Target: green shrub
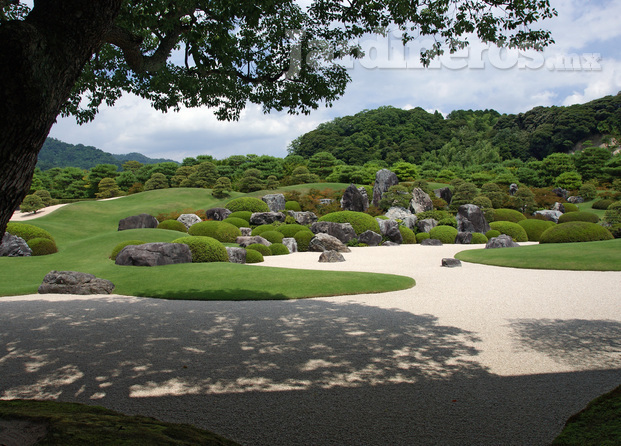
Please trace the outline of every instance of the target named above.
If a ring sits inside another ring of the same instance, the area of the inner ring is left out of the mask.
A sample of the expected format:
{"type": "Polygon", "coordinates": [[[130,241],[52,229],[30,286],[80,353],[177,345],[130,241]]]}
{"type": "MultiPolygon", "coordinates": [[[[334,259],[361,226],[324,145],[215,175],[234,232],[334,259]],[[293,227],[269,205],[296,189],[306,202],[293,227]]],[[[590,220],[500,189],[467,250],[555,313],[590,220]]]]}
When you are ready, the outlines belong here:
{"type": "Polygon", "coordinates": [[[423,240],[431,238],[429,233],[422,232],[417,234],[416,235],[416,239],[417,243],[421,243],[423,240]]]}
{"type": "Polygon", "coordinates": [[[420,212],[416,214],[418,221],[431,218],[439,221],[444,219],[453,217],[453,214],[447,211],[441,210],[434,210],[428,211],[420,212]]]}
{"type": "Polygon", "coordinates": [[[188,245],[192,254],[192,263],[218,262],[229,262],[228,254],[224,245],[214,238],[206,236],[190,236],[188,237],[183,237],[175,240],[171,243],[179,243],[188,245]]]}
{"type": "Polygon", "coordinates": [[[249,223],[252,213],[253,212],[247,211],[237,211],[230,214],[229,214],[227,218],[239,218],[244,220],[249,223]]]}
{"type": "Polygon", "coordinates": [[[294,236],[297,243],[299,252],[304,252],[308,251],[309,244],[310,240],[315,236],[311,231],[302,231],[297,232],[294,236]]]}
{"type": "Polygon", "coordinates": [[[416,236],[414,232],[412,230],[405,226],[400,225],[399,230],[402,236],[403,240],[403,244],[416,244],[416,236]]]}
{"type": "Polygon", "coordinates": [[[284,236],[283,234],[275,230],[270,230],[272,231],[265,231],[261,233],[261,237],[265,238],[267,240],[272,243],[282,243],[284,236]]]}
{"type": "Polygon", "coordinates": [[[285,206],[285,210],[289,210],[297,212],[299,212],[301,211],[301,207],[299,203],[296,201],[286,201],[285,206]]]}
{"type": "Polygon", "coordinates": [[[440,240],[444,244],[453,244],[458,233],[457,229],[450,226],[436,226],[430,230],[429,234],[430,238],[440,240]]]}
{"type": "Polygon", "coordinates": [[[273,243],[273,244],[269,246],[269,247],[271,254],[275,256],[280,255],[286,255],[290,253],[288,247],[281,243],[273,243]]]}
{"type": "Polygon", "coordinates": [[[258,226],[252,230],[251,235],[254,236],[258,236],[267,231],[272,231],[276,230],[277,227],[272,224],[266,224],[258,226]]]}
{"type": "Polygon", "coordinates": [[[136,240],[129,240],[121,242],[114,247],[111,253],[110,258],[111,260],[115,261],[118,254],[124,247],[132,245],[140,245],[145,243],[144,241],[136,240]]]}
{"type": "Polygon", "coordinates": [[[579,210],[578,206],[572,203],[563,203],[563,208],[564,206],[565,213],[576,212],[580,211],[579,210]]]}
{"type": "Polygon", "coordinates": [[[371,216],[365,213],[352,211],[339,211],[324,215],[323,217],[319,218],[319,221],[324,221],[340,223],[350,223],[357,235],[369,230],[380,233],[379,223],[371,216]]]}
{"type": "Polygon", "coordinates": [[[485,234],[475,232],[472,237],[471,244],[485,244],[489,241],[485,234]]]}
{"type": "Polygon", "coordinates": [[[456,228],[457,226],[457,221],[455,217],[447,217],[449,218],[444,218],[439,221],[438,222],[438,226],[450,226],[456,228]]]}
{"type": "Polygon", "coordinates": [[[581,242],[607,240],[613,239],[612,234],[607,229],[600,225],[593,223],[581,221],[575,221],[556,225],[548,229],[541,234],[540,243],[564,243],[581,242]]]}
{"type": "Polygon", "coordinates": [[[594,223],[598,223],[600,219],[596,214],[590,212],[582,211],[574,212],[565,213],[559,217],[558,224],[574,221],[582,221],[594,223]]]}
{"type": "Polygon", "coordinates": [[[496,221],[490,223],[490,228],[498,231],[502,234],[510,235],[515,242],[524,242],[528,241],[528,236],[526,232],[523,227],[516,223],[508,221],[496,221]]]}
{"type": "Polygon", "coordinates": [[[500,231],[492,229],[491,229],[484,234],[488,239],[488,240],[495,237],[497,237],[502,234],[501,233],[500,231]]]}
{"type": "Polygon", "coordinates": [[[260,253],[264,256],[269,256],[271,255],[271,251],[269,247],[259,243],[255,243],[248,246],[247,249],[258,251],[260,253]]]}
{"type": "Polygon", "coordinates": [[[239,228],[246,227],[250,227],[250,225],[248,221],[241,218],[233,217],[228,216],[226,219],[222,220],[224,222],[230,224],[239,228]]]}
{"type": "Polygon", "coordinates": [[[493,215],[494,221],[506,221],[516,223],[520,221],[527,219],[523,214],[516,210],[510,209],[495,209],[493,215]]]}
{"type": "Polygon", "coordinates": [[[231,200],[227,203],[225,207],[233,212],[243,211],[256,212],[269,212],[270,210],[267,204],[263,201],[257,198],[251,197],[242,197],[231,200]]]}
{"type": "Polygon", "coordinates": [[[23,239],[27,242],[32,239],[37,238],[46,238],[50,240],[54,241],[52,235],[47,231],[38,227],[29,224],[17,222],[9,222],[6,227],[6,231],[13,235],[17,236],[23,239]]]}
{"type": "Polygon", "coordinates": [[[191,226],[188,232],[190,235],[195,236],[211,237],[223,243],[235,243],[237,238],[241,236],[241,232],[239,228],[223,221],[202,221],[191,226]]]}
{"type": "Polygon", "coordinates": [[[260,263],[264,261],[263,255],[259,252],[253,249],[250,249],[246,248],[246,263],[249,264],[256,263],[260,263]]]}
{"type": "Polygon", "coordinates": [[[604,215],[604,221],[611,225],[613,225],[621,223],[621,201],[616,201],[609,205],[604,215]]]}
{"type": "Polygon", "coordinates": [[[164,220],[158,224],[157,228],[160,229],[173,230],[181,232],[187,233],[187,227],[181,222],[177,220],[164,220]]]}
{"type": "Polygon", "coordinates": [[[47,238],[38,237],[31,239],[27,242],[32,251],[32,256],[39,256],[52,254],[58,252],[56,245],[54,241],[47,238]]]}
{"type": "Polygon", "coordinates": [[[543,232],[556,224],[552,221],[536,219],[527,219],[517,223],[527,232],[528,241],[539,241],[540,237],[543,232]]]}
{"type": "Polygon", "coordinates": [[[615,224],[608,228],[611,233],[615,239],[617,239],[621,238],[621,224],[615,224]]]}
{"type": "Polygon", "coordinates": [[[596,201],[592,204],[592,208],[595,209],[602,210],[606,210],[613,202],[614,204],[614,200],[610,199],[601,199],[596,201]]]}
{"type": "Polygon", "coordinates": [[[311,232],[309,228],[305,226],[298,224],[285,224],[287,225],[282,225],[276,228],[276,231],[282,233],[284,237],[294,237],[295,234],[300,231],[306,231],[311,232]]]}

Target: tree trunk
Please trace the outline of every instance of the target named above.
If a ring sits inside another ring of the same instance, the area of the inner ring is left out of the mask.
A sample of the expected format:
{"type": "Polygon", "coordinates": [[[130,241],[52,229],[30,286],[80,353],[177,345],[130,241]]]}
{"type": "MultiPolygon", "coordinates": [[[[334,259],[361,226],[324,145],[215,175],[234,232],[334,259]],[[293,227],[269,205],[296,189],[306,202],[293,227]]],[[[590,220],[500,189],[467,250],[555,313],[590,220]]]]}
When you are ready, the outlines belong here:
{"type": "Polygon", "coordinates": [[[28,192],[39,152],[63,105],[67,100],[84,66],[100,47],[106,34],[119,12],[122,0],[35,0],[33,9],[24,21],[12,21],[0,25],[0,240],[13,213],[28,192]]]}

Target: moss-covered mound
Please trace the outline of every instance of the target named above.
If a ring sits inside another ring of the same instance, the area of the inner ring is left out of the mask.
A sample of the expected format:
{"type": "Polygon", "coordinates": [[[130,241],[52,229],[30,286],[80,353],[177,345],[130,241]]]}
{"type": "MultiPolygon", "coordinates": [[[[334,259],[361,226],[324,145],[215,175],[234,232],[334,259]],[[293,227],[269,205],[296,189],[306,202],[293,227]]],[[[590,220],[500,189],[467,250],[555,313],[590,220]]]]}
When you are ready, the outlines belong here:
{"type": "Polygon", "coordinates": [[[110,258],[111,260],[116,261],[116,257],[123,248],[127,246],[134,245],[140,245],[146,243],[146,242],[138,240],[129,240],[118,243],[115,247],[114,247],[111,253],[110,258]]]}
{"type": "Polygon", "coordinates": [[[556,225],[548,229],[541,234],[540,243],[567,243],[592,241],[611,240],[613,237],[609,230],[597,224],[588,222],[576,221],[556,225]]]}
{"type": "Polygon", "coordinates": [[[46,238],[50,240],[54,241],[52,235],[47,231],[36,226],[29,224],[17,222],[9,222],[6,228],[6,232],[21,238],[27,242],[32,239],[37,238],[46,238]]]}
{"type": "Polygon", "coordinates": [[[304,252],[308,251],[309,244],[314,235],[311,231],[298,231],[294,236],[297,243],[299,252],[304,252]]]}
{"type": "Polygon", "coordinates": [[[54,241],[47,238],[38,237],[32,239],[27,242],[28,245],[32,251],[32,256],[39,256],[53,254],[59,251],[54,241]]]}
{"type": "Polygon", "coordinates": [[[615,202],[615,200],[611,199],[600,199],[596,201],[592,204],[592,208],[595,209],[602,210],[606,210],[610,205],[611,204],[615,202]]]}
{"type": "Polygon", "coordinates": [[[256,263],[260,263],[264,261],[264,259],[263,255],[259,252],[253,249],[246,248],[246,263],[249,264],[256,263]]]}
{"type": "Polygon", "coordinates": [[[416,237],[417,243],[421,243],[423,240],[431,238],[429,233],[422,232],[417,234],[416,233],[416,237]]]}
{"type": "Polygon", "coordinates": [[[297,212],[299,212],[301,211],[301,207],[299,203],[296,201],[286,201],[285,206],[285,210],[289,210],[297,212]]]}
{"type": "Polygon", "coordinates": [[[559,217],[558,223],[565,223],[575,221],[581,221],[593,223],[598,223],[600,219],[597,215],[591,212],[581,211],[576,212],[571,212],[565,213],[559,217]]]}
{"type": "Polygon", "coordinates": [[[188,233],[193,236],[201,236],[213,238],[223,243],[235,243],[237,238],[241,236],[241,232],[239,228],[223,221],[205,221],[203,222],[197,223],[191,226],[188,233]]]}
{"type": "Polygon", "coordinates": [[[281,233],[285,237],[294,237],[297,232],[302,231],[306,231],[311,232],[309,228],[305,226],[298,224],[289,224],[285,225],[277,226],[276,230],[281,233]]]}
{"type": "Polygon", "coordinates": [[[510,209],[506,209],[502,208],[500,209],[494,209],[493,215],[494,221],[507,221],[515,223],[527,219],[523,214],[516,210],[510,209]]]}
{"type": "Polygon", "coordinates": [[[485,234],[475,232],[472,237],[471,244],[485,244],[489,241],[485,234]]]}
{"type": "Polygon", "coordinates": [[[180,243],[188,245],[192,254],[192,263],[218,262],[229,262],[228,254],[224,245],[214,238],[205,236],[190,236],[188,237],[184,237],[174,240],[173,243],[180,243]]]}
{"type": "Polygon", "coordinates": [[[284,237],[285,236],[281,233],[275,230],[271,230],[269,231],[265,231],[260,234],[260,236],[272,243],[281,243],[284,237]]]}
{"type": "Polygon", "coordinates": [[[225,207],[233,212],[244,211],[248,211],[252,213],[257,212],[269,212],[270,210],[267,204],[263,201],[257,198],[251,197],[242,197],[231,200],[227,203],[225,207]]]}
{"type": "Polygon", "coordinates": [[[241,218],[233,217],[230,216],[223,220],[224,223],[226,223],[230,224],[239,228],[246,227],[246,228],[250,227],[249,221],[245,220],[241,218]]]}
{"type": "Polygon", "coordinates": [[[502,234],[501,233],[500,231],[493,229],[491,229],[484,234],[488,239],[488,240],[495,237],[497,237],[502,234]]]}
{"type": "Polygon", "coordinates": [[[230,214],[229,214],[228,218],[240,218],[248,222],[249,222],[252,214],[252,212],[248,211],[237,211],[230,214]]]}
{"type": "Polygon", "coordinates": [[[260,253],[264,256],[268,256],[272,255],[270,248],[270,247],[266,246],[262,244],[257,243],[255,244],[251,244],[245,249],[250,250],[254,250],[260,253]]]}
{"type": "Polygon", "coordinates": [[[323,217],[319,218],[319,221],[323,221],[339,223],[350,223],[357,234],[360,234],[368,230],[380,233],[379,223],[375,219],[375,218],[366,213],[351,211],[339,211],[324,215],[323,217]]]}
{"type": "Polygon", "coordinates": [[[187,233],[188,231],[187,227],[181,222],[177,220],[168,219],[170,220],[165,220],[159,223],[157,227],[159,229],[173,230],[181,232],[187,233]]]}
{"type": "Polygon", "coordinates": [[[503,234],[510,235],[515,242],[524,242],[528,241],[528,236],[526,232],[523,227],[516,223],[508,221],[497,221],[489,223],[492,230],[496,230],[503,234]]]}
{"type": "Polygon", "coordinates": [[[528,241],[539,241],[540,237],[543,232],[556,224],[552,221],[535,219],[527,219],[519,222],[518,224],[523,227],[527,234],[528,241]]]}
{"type": "Polygon", "coordinates": [[[430,230],[429,235],[431,239],[439,240],[444,244],[453,244],[458,233],[457,229],[451,226],[436,226],[430,230]]]}
{"type": "Polygon", "coordinates": [[[416,236],[414,232],[410,229],[404,226],[400,225],[399,230],[402,236],[403,242],[403,244],[416,244],[416,236]]]}
{"type": "Polygon", "coordinates": [[[273,244],[269,246],[270,251],[272,255],[276,256],[277,255],[286,255],[290,253],[288,247],[281,243],[273,243],[273,244]]]}
{"type": "Polygon", "coordinates": [[[565,213],[578,212],[579,210],[578,206],[576,204],[570,203],[563,203],[563,206],[565,210],[565,213]]]}
{"type": "Polygon", "coordinates": [[[254,228],[251,233],[252,236],[260,236],[263,232],[276,230],[276,226],[272,224],[263,224],[265,225],[260,225],[254,228]]]}

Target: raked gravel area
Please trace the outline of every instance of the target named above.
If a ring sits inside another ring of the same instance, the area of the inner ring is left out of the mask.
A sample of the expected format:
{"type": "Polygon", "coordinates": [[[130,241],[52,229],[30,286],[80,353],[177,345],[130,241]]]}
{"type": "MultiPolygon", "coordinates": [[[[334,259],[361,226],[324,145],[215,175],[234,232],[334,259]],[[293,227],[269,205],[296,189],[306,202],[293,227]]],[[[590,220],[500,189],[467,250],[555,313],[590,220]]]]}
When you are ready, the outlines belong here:
{"type": "Polygon", "coordinates": [[[0,298],[0,398],[43,398],[100,405],[129,414],[138,414],[205,427],[246,445],[546,445],[558,434],[567,418],[584,407],[587,402],[621,384],[621,272],[589,272],[522,270],[464,263],[461,268],[441,268],[441,260],[471,246],[448,245],[435,247],[407,245],[396,247],[354,248],[344,263],[319,264],[317,253],[299,253],[287,256],[267,257],[264,266],[382,272],[412,276],[418,282],[414,288],[397,292],[290,301],[226,302],[171,301],[119,296],[82,296],[36,295],[0,298]]]}

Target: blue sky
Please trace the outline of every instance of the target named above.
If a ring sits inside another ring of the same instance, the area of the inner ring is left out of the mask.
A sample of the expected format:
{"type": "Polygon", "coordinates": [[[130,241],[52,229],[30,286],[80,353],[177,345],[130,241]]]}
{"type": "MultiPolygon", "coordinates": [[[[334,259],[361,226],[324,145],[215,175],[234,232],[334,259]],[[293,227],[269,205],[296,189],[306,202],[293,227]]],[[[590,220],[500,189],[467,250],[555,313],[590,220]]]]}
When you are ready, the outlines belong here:
{"type": "Polygon", "coordinates": [[[285,157],[289,143],[302,134],[331,119],[386,105],[402,108],[421,107],[429,111],[438,110],[445,114],[456,109],[494,109],[502,113],[520,113],[535,106],[566,105],[585,102],[621,91],[621,25],[621,2],[610,0],[551,0],[559,16],[542,23],[543,27],[551,30],[556,43],[538,55],[500,52],[483,44],[476,44],[467,52],[435,62],[435,68],[423,69],[404,68],[404,60],[387,57],[388,39],[367,39],[361,43],[371,49],[367,58],[353,64],[349,71],[352,81],[343,97],[330,108],[320,108],[309,116],[293,116],[282,113],[263,114],[258,106],[247,107],[239,122],[218,122],[209,109],[189,109],[163,114],[150,108],[148,102],[126,95],[112,108],[103,108],[93,122],[80,126],[71,118],[58,119],[49,136],[74,144],[91,145],[112,153],[138,152],[151,157],[181,160],[185,157],[208,154],[220,159],[237,154],[262,154],[285,157]]]}

